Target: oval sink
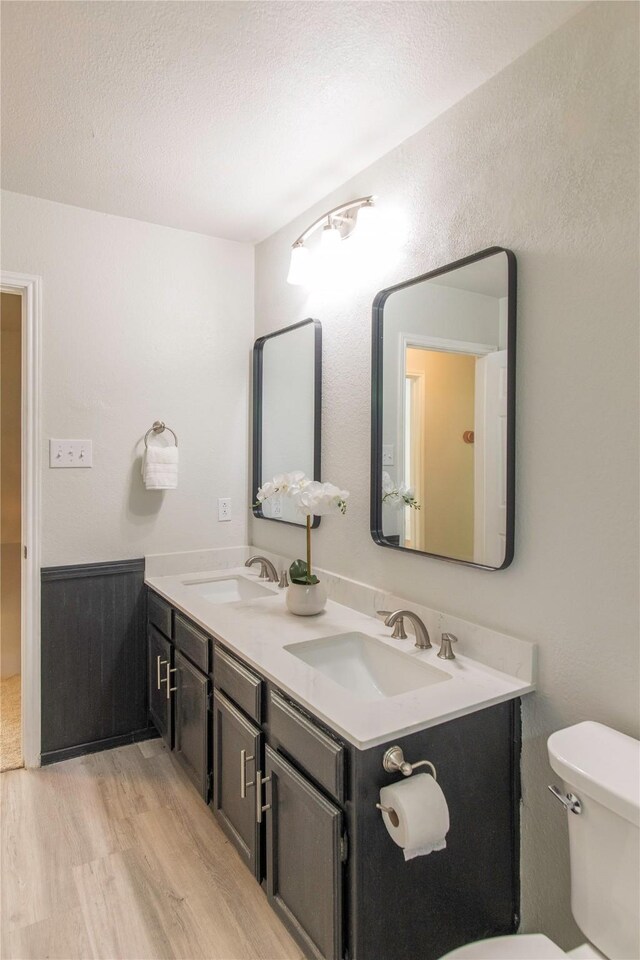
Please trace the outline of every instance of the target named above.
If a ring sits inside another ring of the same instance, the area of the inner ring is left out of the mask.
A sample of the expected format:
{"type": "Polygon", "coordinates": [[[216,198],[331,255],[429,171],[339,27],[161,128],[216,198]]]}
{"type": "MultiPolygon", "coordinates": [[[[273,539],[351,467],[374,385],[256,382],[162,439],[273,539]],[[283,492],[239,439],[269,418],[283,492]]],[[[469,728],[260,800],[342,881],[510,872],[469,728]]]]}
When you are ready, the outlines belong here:
{"type": "Polygon", "coordinates": [[[450,675],[444,671],[420,661],[413,655],[394,650],[385,643],[359,632],[353,632],[287,645],[282,648],[362,699],[371,700],[386,699],[451,679],[450,675]]]}
{"type": "Polygon", "coordinates": [[[182,581],[183,586],[209,602],[217,604],[222,604],[254,599],[266,596],[275,596],[273,591],[251,580],[237,576],[182,581]]]}

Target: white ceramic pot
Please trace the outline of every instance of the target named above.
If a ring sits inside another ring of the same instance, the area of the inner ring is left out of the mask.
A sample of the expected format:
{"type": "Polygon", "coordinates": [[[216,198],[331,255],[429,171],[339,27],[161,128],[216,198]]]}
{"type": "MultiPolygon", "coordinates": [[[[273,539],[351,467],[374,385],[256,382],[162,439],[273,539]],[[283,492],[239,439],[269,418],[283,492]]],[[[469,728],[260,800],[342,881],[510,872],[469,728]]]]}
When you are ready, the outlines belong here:
{"type": "Polygon", "coordinates": [[[288,587],[286,597],[286,602],[288,610],[295,615],[304,616],[308,616],[315,615],[323,611],[326,605],[327,597],[326,590],[321,582],[313,585],[292,584],[288,587]]]}

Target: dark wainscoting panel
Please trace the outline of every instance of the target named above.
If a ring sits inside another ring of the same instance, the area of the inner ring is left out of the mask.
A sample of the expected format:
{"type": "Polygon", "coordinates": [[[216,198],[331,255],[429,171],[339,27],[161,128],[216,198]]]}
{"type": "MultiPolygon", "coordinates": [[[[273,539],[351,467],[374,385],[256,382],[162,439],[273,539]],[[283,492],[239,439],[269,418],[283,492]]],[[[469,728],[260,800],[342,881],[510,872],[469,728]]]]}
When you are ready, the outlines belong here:
{"type": "Polygon", "coordinates": [[[146,669],[144,559],[46,568],[42,568],[42,764],[142,739],[155,733],[148,723],[146,697],[146,669]]]}

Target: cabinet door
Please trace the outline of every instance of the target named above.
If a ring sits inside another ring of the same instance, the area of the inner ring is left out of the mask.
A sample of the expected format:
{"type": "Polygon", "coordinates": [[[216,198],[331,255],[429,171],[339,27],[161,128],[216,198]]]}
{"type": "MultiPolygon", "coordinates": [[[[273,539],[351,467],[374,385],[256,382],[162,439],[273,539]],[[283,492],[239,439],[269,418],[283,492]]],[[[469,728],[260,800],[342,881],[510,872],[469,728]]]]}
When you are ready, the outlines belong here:
{"type": "Polygon", "coordinates": [[[179,651],[175,651],[174,658],[175,672],[171,674],[174,688],[174,707],[175,725],[174,744],[175,754],[205,801],[209,800],[209,780],[208,769],[209,747],[209,679],[189,662],[179,651]]]}
{"type": "Polygon", "coordinates": [[[268,809],[266,820],[267,892],[270,903],[302,945],[308,957],[337,960],[342,957],[342,813],[302,776],[289,763],[267,746],[265,750],[266,794],[268,809]]]}
{"type": "Polygon", "coordinates": [[[213,792],[212,807],[217,818],[256,878],[260,880],[260,828],[257,811],[256,777],[261,766],[262,734],[223,694],[215,690],[213,696],[213,792]]]}
{"type": "Polygon", "coordinates": [[[149,709],[150,716],[157,730],[171,749],[173,745],[173,699],[168,689],[173,684],[169,682],[174,675],[168,671],[173,667],[172,658],[172,645],[153,625],[148,624],[148,687],[149,709]]]}

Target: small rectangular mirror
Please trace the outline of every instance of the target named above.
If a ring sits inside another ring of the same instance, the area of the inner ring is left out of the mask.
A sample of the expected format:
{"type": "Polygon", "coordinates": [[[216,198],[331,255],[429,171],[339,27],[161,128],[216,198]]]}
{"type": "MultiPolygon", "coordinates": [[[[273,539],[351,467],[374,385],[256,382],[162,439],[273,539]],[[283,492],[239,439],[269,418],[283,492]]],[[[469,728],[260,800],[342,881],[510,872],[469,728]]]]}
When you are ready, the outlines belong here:
{"type": "MultiPolygon", "coordinates": [[[[321,412],[322,350],[320,321],[307,319],[255,340],[253,354],[253,512],[256,517],[304,526],[304,519],[297,513],[290,499],[274,497],[262,504],[256,505],[257,492],[261,485],[279,474],[301,469],[310,479],[321,480],[321,412]]],[[[317,517],[312,525],[317,526],[321,519],[317,517]]]]}
{"type": "Polygon", "coordinates": [[[516,263],[513,252],[494,247],[378,293],[373,305],[371,533],[377,544],[496,570],[507,567],[513,558],[514,510],[516,263]]]}

